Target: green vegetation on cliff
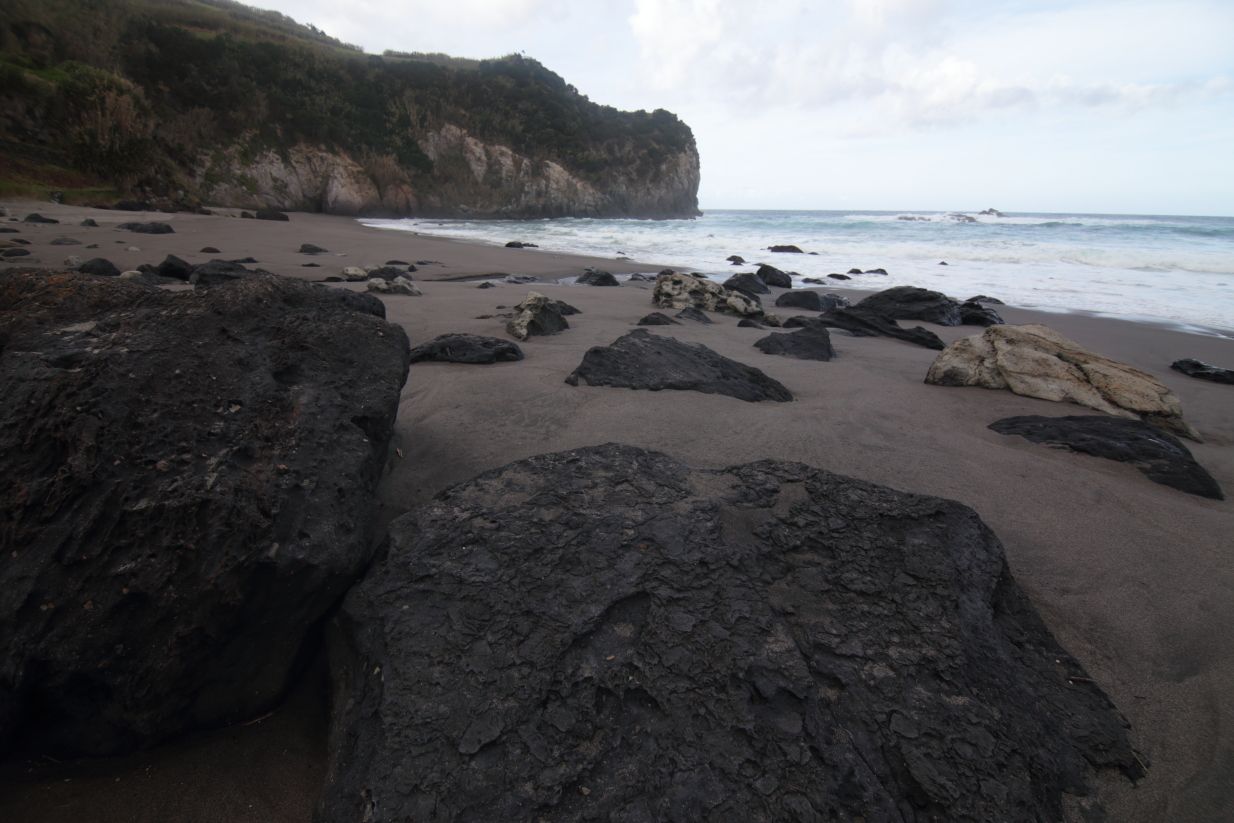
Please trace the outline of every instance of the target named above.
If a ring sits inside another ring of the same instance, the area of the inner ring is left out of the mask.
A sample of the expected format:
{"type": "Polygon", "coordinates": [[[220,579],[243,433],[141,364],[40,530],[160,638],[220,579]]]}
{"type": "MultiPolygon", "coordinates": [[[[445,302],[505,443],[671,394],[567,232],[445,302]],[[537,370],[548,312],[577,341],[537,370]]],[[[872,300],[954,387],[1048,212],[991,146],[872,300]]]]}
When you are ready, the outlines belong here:
{"type": "MultiPolygon", "coordinates": [[[[448,124],[486,145],[505,146],[529,161],[552,161],[601,192],[616,173],[653,183],[665,161],[685,155],[697,162],[691,130],[670,112],[623,112],[593,103],[536,61],[518,55],[479,61],[392,52],[373,56],[275,12],[262,11],[223,0],[8,0],[0,31],[0,173],[10,188],[66,175],[125,190],[174,196],[224,182],[209,175],[235,174],[236,165],[270,150],[283,155],[299,145],[345,155],[361,166],[379,189],[395,181],[450,212],[449,198],[459,190],[458,169],[437,169],[423,141],[448,124]],[[208,163],[226,154],[228,164],[208,163]]],[[[693,211],[692,193],[674,209],[684,214],[693,211]]]]}

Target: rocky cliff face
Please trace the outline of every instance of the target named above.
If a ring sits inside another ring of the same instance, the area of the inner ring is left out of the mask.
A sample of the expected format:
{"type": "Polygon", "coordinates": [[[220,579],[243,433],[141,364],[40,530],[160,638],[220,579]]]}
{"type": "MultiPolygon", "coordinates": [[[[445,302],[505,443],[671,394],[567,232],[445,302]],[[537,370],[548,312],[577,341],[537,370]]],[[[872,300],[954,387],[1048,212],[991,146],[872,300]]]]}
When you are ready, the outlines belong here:
{"type": "Polygon", "coordinates": [[[684,217],[696,215],[700,165],[694,142],[655,165],[638,161],[638,146],[628,145],[629,164],[614,162],[609,170],[589,179],[552,160],[531,158],[499,143],[482,141],[457,125],[447,124],[425,133],[417,141],[432,164],[431,172],[404,167],[390,160],[360,160],[345,151],[300,144],[283,153],[269,150],[250,158],[238,149],[205,157],[194,172],[197,192],[203,201],[250,208],[262,207],[352,215],[412,215],[467,217],[684,217]]]}

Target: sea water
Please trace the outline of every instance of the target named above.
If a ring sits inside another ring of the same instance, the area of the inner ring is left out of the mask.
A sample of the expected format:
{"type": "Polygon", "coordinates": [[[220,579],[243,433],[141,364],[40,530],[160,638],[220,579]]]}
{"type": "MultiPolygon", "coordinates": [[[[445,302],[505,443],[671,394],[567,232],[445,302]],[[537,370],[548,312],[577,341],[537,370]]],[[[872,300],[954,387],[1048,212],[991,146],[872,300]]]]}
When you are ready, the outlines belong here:
{"type": "Polygon", "coordinates": [[[916,285],[963,298],[985,293],[1012,305],[1051,311],[1080,311],[1234,332],[1234,218],[1133,215],[1057,214],[1006,214],[864,211],[762,211],[710,210],[697,219],[660,221],[621,219],[461,220],[418,219],[361,221],[376,227],[496,244],[514,240],[536,243],[542,250],[615,258],[619,256],[722,278],[766,262],[801,278],[881,268],[888,274],[853,274],[851,281],[827,280],[833,286],[873,291],[898,285],[916,285]],[[771,253],[769,245],[794,244],[807,253],[771,253]],[[733,267],[725,258],[738,254],[751,264],[733,267]]]}

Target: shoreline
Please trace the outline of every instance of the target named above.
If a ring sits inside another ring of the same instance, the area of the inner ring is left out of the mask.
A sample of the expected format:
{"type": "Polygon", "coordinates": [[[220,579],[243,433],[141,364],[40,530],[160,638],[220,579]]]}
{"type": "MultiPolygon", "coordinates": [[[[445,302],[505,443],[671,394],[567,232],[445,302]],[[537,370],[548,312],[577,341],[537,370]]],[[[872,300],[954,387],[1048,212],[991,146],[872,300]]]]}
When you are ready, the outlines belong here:
{"type": "MultiPolygon", "coordinates": [[[[563,380],[590,347],[610,344],[652,310],[650,282],[601,289],[555,282],[593,264],[617,273],[657,270],[652,264],[497,247],[366,227],[352,218],[293,213],[288,223],[193,215],[120,212],[24,203],[16,207],[64,220],[58,227],[11,224],[46,263],[88,253],[83,246],[49,246],[54,236],[88,237],[116,264],[157,263],[169,252],[193,262],[251,256],[272,272],[318,281],[329,265],[381,264],[387,259],[439,258],[414,275],[422,297],[381,296],[389,321],[405,328],[414,346],[451,331],[507,338],[500,312],[536,289],[580,308],[563,333],[520,343],[525,360],[486,366],[414,364],[400,400],[388,467],[378,493],[388,522],[455,483],[531,455],[614,441],[659,450],[697,467],[715,468],[767,458],[797,461],[897,489],[952,499],[973,508],[1002,541],[1009,566],[1050,629],[1130,721],[1132,740],[1150,765],[1137,787],[1111,780],[1094,786],[1111,820],[1214,819],[1234,802],[1228,776],[1234,756],[1234,639],[1218,629],[1234,622],[1234,568],[1227,543],[1234,529],[1234,388],[1186,377],[1168,366],[1183,356],[1234,366],[1234,340],[1121,319],[997,305],[1007,323],[1042,322],[1088,349],[1149,372],[1174,391],[1205,442],[1186,444],[1227,493],[1226,501],[1204,499],[1153,483],[1129,465],[1045,447],[990,431],[989,422],[1013,415],[1088,415],[1092,410],[990,390],[925,385],[922,378],[937,352],[887,338],[856,338],[834,331],[835,360],[823,363],[766,355],[753,348],[754,341],[777,330],[737,328],[737,318],[715,314],[713,326],[690,323],[652,329],[756,367],[793,390],[793,403],[752,403],[686,391],[647,391],[566,385],[563,380]],[[456,277],[482,278],[505,267],[548,280],[482,290],[456,277]],[[113,231],[114,223],[153,219],[175,225],[176,234],[146,235],[113,231]],[[312,258],[295,252],[301,242],[335,250],[312,258]],[[223,249],[220,254],[187,253],[205,244],[223,249]],[[84,215],[98,220],[101,228],[77,227],[84,215]]],[[[66,783],[73,766],[38,771],[0,788],[0,818],[134,820],[138,810],[158,809],[163,819],[306,822],[304,807],[284,800],[314,790],[323,751],[296,749],[296,741],[313,731],[288,708],[286,721],[235,727],[89,767],[96,779],[66,783]],[[238,783],[227,776],[251,754],[257,771],[238,783]],[[138,780],[151,761],[162,780],[138,780]]],[[[948,343],[982,329],[922,324],[948,343]]],[[[365,283],[337,283],[334,287],[363,291],[365,283]]]]}

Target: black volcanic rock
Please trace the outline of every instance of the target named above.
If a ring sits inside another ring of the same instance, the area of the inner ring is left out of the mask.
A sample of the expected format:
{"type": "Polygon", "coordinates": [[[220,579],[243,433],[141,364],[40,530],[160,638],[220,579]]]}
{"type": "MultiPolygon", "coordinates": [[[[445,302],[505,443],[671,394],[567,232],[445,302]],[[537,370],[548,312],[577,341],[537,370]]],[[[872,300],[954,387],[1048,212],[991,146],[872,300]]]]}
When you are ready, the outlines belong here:
{"type": "Polygon", "coordinates": [[[81,221],[79,225],[83,227],[98,227],[99,224],[92,218],[86,218],[81,221]]]}
{"type": "Polygon", "coordinates": [[[391,525],[388,553],[350,593],[328,629],[334,713],[329,770],[317,820],[328,821],[719,821],[1062,821],[1064,794],[1081,794],[1096,770],[1118,770],[1133,779],[1143,774],[1121,716],[1076,660],[1059,646],[1011,575],[1000,542],[971,509],[954,502],[897,491],[796,463],[770,461],[699,471],[657,452],[610,444],[524,459],[453,487],[391,525]]]}
{"type": "Polygon", "coordinates": [[[340,291],[266,275],[211,290],[171,292],[134,281],[97,279],[78,274],[0,273],[0,383],[0,504],[4,561],[0,566],[0,640],[7,656],[0,668],[0,747],[73,755],[110,753],[149,744],[178,733],[253,718],[278,701],[300,671],[317,624],[371,560],[375,492],[409,359],[404,331],[359,310],[340,291]]]}
{"type": "Polygon", "coordinates": [[[854,309],[868,315],[875,315],[894,320],[907,319],[920,320],[946,326],[956,326],[962,323],[960,305],[957,301],[939,292],[911,286],[900,286],[881,291],[863,299],[855,305],[854,309]]]}
{"type": "Polygon", "coordinates": [[[768,247],[768,251],[775,253],[793,253],[800,254],[804,252],[801,249],[795,245],[788,244],[786,245],[773,245],[768,247]]]}
{"type": "Polygon", "coordinates": [[[742,256],[738,255],[731,255],[725,259],[733,265],[744,265],[746,262],[742,256]]]}
{"type": "Polygon", "coordinates": [[[986,327],[1003,323],[1001,316],[993,309],[978,302],[970,301],[960,304],[961,323],[965,325],[977,325],[986,327]]]}
{"type": "Polygon", "coordinates": [[[945,348],[943,341],[934,333],[919,326],[905,329],[894,321],[878,315],[870,314],[859,311],[859,307],[835,309],[819,315],[819,321],[829,327],[842,329],[859,336],[887,336],[940,351],[945,348]]]}
{"type": "MultiPolygon", "coordinates": [[[[965,303],[980,303],[996,305],[1005,305],[1004,302],[996,298],[983,295],[977,295],[966,299],[965,303]]],[[[942,265],[946,265],[944,262],[942,265]]]]}
{"type": "Polygon", "coordinates": [[[193,267],[185,261],[174,255],[169,254],[157,267],[155,271],[159,276],[177,279],[186,281],[190,278],[193,267]]]}
{"type": "Polygon", "coordinates": [[[311,243],[302,243],[298,250],[298,253],[314,255],[328,253],[329,250],[311,243]]]}
{"type": "Polygon", "coordinates": [[[784,402],[792,399],[791,392],[758,369],[722,356],[702,345],[683,343],[673,338],[654,335],[644,329],[638,329],[621,336],[611,346],[589,348],[580,364],[565,380],[571,385],[608,386],[656,391],[663,390],[686,390],[725,395],[749,402],[768,400],[784,402]]]}
{"type": "Polygon", "coordinates": [[[151,234],[167,234],[174,233],[173,227],[166,222],[151,221],[149,222],[127,222],[118,225],[116,228],[136,233],[151,234]]]}
{"type": "Polygon", "coordinates": [[[742,317],[739,321],[737,325],[740,328],[752,328],[763,329],[767,328],[765,324],[752,317],[742,317]]]}
{"type": "Polygon", "coordinates": [[[409,280],[413,279],[407,271],[398,267],[386,265],[385,266],[377,267],[367,272],[368,277],[371,279],[377,278],[389,281],[398,277],[402,277],[409,280]]]}
{"type": "Polygon", "coordinates": [[[769,294],[770,290],[764,281],[754,273],[739,273],[730,277],[722,284],[725,288],[738,291],[748,295],[755,296],[761,294],[769,294]]]}
{"type": "Polygon", "coordinates": [[[548,301],[549,306],[559,314],[563,316],[571,316],[581,314],[581,310],[570,304],[558,299],[552,299],[548,301]]]}
{"type": "Polygon", "coordinates": [[[653,312],[638,320],[636,325],[645,326],[657,326],[680,325],[679,321],[675,320],[660,312],[653,312]]]}
{"type": "Polygon", "coordinates": [[[835,357],[828,330],[820,325],[806,327],[797,332],[772,334],[755,342],[754,346],[766,354],[780,355],[799,359],[829,361],[835,357]]]}
{"type": "Polygon", "coordinates": [[[804,309],[810,311],[824,311],[847,306],[849,301],[845,298],[834,294],[824,294],[811,290],[795,290],[781,293],[775,301],[775,307],[804,309]]]}
{"type": "Polygon", "coordinates": [[[215,259],[192,267],[189,279],[193,284],[204,287],[218,285],[253,276],[255,272],[251,271],[241,264],[235,262],[215,259]]]}
{"type": "Polygon", "coordinates": [[[30,256],[32,254],[29,250],[22,248],[8,248],[0,252],[0,257],[11,258],[30,256]]]}
{"type": "Polygon", "coordinates": [[[211,246],[206,246],[198,250],[202,253],[216,254],[221,253],[219,249],[211,246]]]}
{"type": "Polygon", "coordinates": [[[713,322],[709,316],[703,311],[695,307],[691,306],[683,309],[673,316],[679,319],[686,319],[705,324],[712,324],[713,322]]]}
{"type": "Polygon", "coordinates": [[[285,213],[272,209],[258,209],[254,215],[256,219],[263,220],[284,222],[289,221],[289,216],[285,213]]]}
{"type": "Polygon", "coordinates": [[[1024,416],[1005,418],[990,424],[989,428],[1003,435],[1019,435],[1035,443],[1042,443],[1098,457],[1129,463],[1155,482],[1192,494],[1218,500],[1224,499],[1221,489],[1212,476],[1196,462],[1188,449],[1173,435],[1142,421],[1102,415],[1085,415],[1060,417],[1024,416]]]}
{"type": "Polygon", "coordinates": [[[58,224],[60,220],[45,217],[37,213],[31,213],[24,218],[23,222],[29,223],[50,224],[58,224]]]}
{"type": "Polygon", "coordinates": [[[866,274],[871,274],[886,275],[889,273],[883,268],[879,267],[879,268],[870,269],[863,272],[866,274]]]}
{"type": "Polygon", "coordinates": [[[615,287],[620,285],[615,276],[609,272],[593,269],[589,269],[576,278],[576,283],[580,285],[584,285],[600,287],[615,287]]]}
{"type": "Polygon", "coordinates": [[[93,258],[82,263],[78,268],[79,272],[90,275],[110,277],[118,277],[121,273],[120,269],[108,260],[101,258],[93,258]]]}
{"type": "Polygon", "coordinates": [[[851,276],[845,274],[833,273],[827,274],[827,278],[844,281],[845,280],[852,280],[851,276]]]}
{"type": "Polygon", "coordinates": [[[775,267],[764,264],[759,267],[756,273],[759,278],[769,286],[790,289],[793,287],[791,276],[787,273],[775,267]]]}
{"type": "Polygon", "coordinates": [[[520,249],[523,248],[538,248],[537,244],[519,241],[510,241],[505,244],[506,248],[520,249]]]}
{"type": "Polygon", "coordinates": [[[1182,373],[1195,378],[1226,384],[1234,384],[1234,370],[1211,365],[1195,359],[1188,358],[1176,361],[1171,364],[1171,368],[1182,373]]]}
{"type": "Polygon", "coordinates": [[[410,362],[433,361],[472,364],[485,364],[523,360],[523,351],[514,343],[502,339],[462,333],[454,333],[439,336],[411,350],[410,362]]]}

